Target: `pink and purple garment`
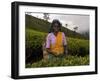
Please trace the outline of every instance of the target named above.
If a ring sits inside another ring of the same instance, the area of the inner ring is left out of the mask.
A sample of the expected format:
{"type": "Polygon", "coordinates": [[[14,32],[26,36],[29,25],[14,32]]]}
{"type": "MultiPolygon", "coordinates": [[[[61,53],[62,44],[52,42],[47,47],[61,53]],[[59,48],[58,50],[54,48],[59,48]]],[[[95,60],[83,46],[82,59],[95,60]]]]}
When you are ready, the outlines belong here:
{"type": "MultiPolygon", "coordinates": [[[[52,45],[56,43],[56,37],[52,32],[48,34],[46,38],[46,48],[50,48],[51,43],[52,45]]],[[[67,45],[65,34],[62,32],[62,39],[63,45],[67,45]]]]}

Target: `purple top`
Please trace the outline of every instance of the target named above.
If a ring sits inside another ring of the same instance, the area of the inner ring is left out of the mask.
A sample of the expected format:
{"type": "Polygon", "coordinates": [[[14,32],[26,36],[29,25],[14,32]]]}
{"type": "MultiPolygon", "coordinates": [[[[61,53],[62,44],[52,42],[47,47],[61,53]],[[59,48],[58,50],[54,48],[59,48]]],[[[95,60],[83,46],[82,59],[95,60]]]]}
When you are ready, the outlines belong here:
{"type": "MultiPolygon", "coordinates": [[[[52,32],[48,34],[46,38],[46,48],[50,48],[50,44],[55,44],[56,40],[56,37],[52,32]]],[[[65,34],[62,32],[62,36],[63,40],[62,38],[63,44],[63,45],[67,45],[65,34]]]]}

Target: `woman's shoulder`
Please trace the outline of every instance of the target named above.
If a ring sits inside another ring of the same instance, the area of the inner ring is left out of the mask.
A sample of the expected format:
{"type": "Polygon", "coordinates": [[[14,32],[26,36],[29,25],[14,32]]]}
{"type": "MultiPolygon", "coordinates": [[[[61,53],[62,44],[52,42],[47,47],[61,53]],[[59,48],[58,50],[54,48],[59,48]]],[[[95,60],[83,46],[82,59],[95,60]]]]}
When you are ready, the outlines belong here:
{"type": "Polygon", "coordinates": [[[52,32],[50,33],[48,33],[47,37],[48,37],[52,36],[52,32]]]}
{"type": "Polygon", "coordinates": [[[52,35],[54,33],[51,32],[49,33],[48,34],[48,35],[52,35]]]}

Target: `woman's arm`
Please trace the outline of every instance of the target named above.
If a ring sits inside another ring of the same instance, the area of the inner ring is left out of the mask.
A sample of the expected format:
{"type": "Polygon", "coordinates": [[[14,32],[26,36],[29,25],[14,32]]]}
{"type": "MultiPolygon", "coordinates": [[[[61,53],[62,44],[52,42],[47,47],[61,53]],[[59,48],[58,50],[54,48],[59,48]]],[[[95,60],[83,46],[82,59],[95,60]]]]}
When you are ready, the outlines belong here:
{"type": "Polygon", "coordinates": [[[66,54],[67,56],[68,52],[67,43],[67,39],[64,33],[63,34],[63,40],[64,50],[64,54],[66,54]]]}
{"type": "Polygon", "coordinates": [[[64,45],[64,54],[67,55],[68,53],[67,45],[64,45]]]}
{"type": "Polygon", "coordinates": [[[49,49],[51,48],[46,48],[46,51],[50,54],[55,54],[53,55],[57,54],[53,52],[49,49]]]}
{"type": "Polygon", "coordinates": [[[50,48],[46,48],[46,51],[49,53],[51,53],[50,48]]]}

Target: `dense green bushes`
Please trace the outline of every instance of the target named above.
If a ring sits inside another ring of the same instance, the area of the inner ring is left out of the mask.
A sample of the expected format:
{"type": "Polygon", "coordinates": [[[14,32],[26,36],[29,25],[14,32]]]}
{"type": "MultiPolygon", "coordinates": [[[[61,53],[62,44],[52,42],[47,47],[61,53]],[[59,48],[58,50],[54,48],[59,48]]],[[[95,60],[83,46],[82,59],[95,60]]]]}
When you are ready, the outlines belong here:
{"type": "Polygon", "coordinates": [[[31,64],[30,63],[26,64],[26,68],[30,68],[43,67],[51,67],[64,66],[76,66],[85,65],[89,65],[89,56],[82,57],[80,56],[74,56],[68,55],[68,56],[62,59],[63,60],[58,59],[56,60],[54,59],[45,61],[44,59],[41,60],[37,62],[35,62],[31,64]]]}
{"type": "Polygon", "coordinates": [[[88,54],[89,54],[89,40],[79,39],[72,38],[68,38],[68,52],[73,55],[77,55],[84,56],[88,54]]]}
{"type": "Polygon", "coordinates": [[[26,48],[31,48],[36,49],[41,46],[45,38],[45,36],[46,34],[32,30],[28,29],[26,29],[26,48]]]}
{"type": "Polygon", "coordinates": [[[83,65],[88,65],[89,63],[89,40],[80,39],[70,38],[69,37],[65,39],[67,39],[68,46],[67,44],[68,48],[68,57],[65,57],[63,60],[63,62],[59,61],[61,60],[55,61],[55,60],[44,62],[42,55],[43,55],[42,52],[42,45],[45,40],[47,33],[44,33],[40,32],[30,29],[26,29],[26,33],[25,37],[26,35],[26,41],[25,39],[26,43],[25,42],[26,46],[26,61],[28,61],[28,59],[32,61],[32,64],[29,63],[31,62],[27,63],[26,62],[26,66],[27,68],[32,67],[42,67],[57,66],[68,66],[83,65]],[[35,62],[37,60],[39,61],[35,62]],[[34,59],[34,62],[33,61],[34,59]]]}
{"type": "Polygon", "coordinates": [[[38,59],[40,57],[40,54],[42,58],[42,45],[45,38],[45,36],[46,34],[39,32],[29,29],[26,29],[26,35],[24,36],[26,36],[25,40],[26,44],[25,42],[26,46],[25,44],[26,49],[25,47],[26,51],[26,61],[28,61],[28,57],[30,61],[30,57],[35,57],[31,59],[33,59],[37,57],[38,59]],[[39,57],[36,56],[38,56],[39,54],[39,57]]]}

